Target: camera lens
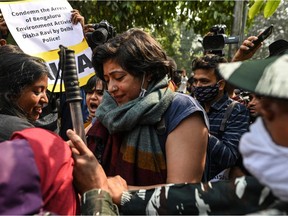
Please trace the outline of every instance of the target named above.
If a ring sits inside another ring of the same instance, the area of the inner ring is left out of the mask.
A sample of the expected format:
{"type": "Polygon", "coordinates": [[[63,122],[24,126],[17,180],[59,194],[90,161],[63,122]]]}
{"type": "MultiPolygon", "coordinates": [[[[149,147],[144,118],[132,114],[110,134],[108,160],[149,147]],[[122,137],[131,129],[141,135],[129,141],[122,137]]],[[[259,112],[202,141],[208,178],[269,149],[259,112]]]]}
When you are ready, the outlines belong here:
{"type": "Polygon", "coordinates": [[[109,34],[107,30],[104,28],[99,28],[93,32],[92,35],[91,40],[92,38],[93,43],[95,43],[97,45],[105,43],[107,41],[108,35],[109,34]]]}

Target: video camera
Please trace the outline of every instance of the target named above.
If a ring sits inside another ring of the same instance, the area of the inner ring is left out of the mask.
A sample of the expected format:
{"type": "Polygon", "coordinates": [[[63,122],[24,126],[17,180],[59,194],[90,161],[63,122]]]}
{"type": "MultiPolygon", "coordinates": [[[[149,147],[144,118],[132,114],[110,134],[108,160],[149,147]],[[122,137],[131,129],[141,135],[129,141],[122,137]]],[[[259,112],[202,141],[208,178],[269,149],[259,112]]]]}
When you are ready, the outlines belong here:
{"type": "Polygon", "coordinates": [[[112,26],[108,21],[104,20],[103,20],[99,23],[93,24],[94,31],[86,33],[86,36],[88,44],[91,48],[92,50],[97,46],[101,44],[103,44],[108,41],[108,40],[116,35],[116,32],[115,27],[112,26]]]}
{"type": "Polygon", "coordinates": [[[202,43],[204,50],[205,53],[212,53],[220,56],[224,56],[225,55],[223,50],[226,43],[227,44],[237,44],[239,41],[239,36],[232,36],[228,37],[225,35],[226,25],[222,25],[218,24],[220,25],[215,25],[210,28],[210,34],[209,34],[203,38],[203,43],[202,43]]]}

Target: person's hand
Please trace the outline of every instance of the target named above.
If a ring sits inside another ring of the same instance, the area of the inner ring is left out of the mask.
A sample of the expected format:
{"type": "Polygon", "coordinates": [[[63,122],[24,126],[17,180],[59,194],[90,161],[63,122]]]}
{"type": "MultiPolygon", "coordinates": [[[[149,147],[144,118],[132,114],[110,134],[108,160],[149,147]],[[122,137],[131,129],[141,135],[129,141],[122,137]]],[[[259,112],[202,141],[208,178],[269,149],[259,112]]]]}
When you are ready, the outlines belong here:
{"type": "Polygon", "coordinates": [[[74,25],[78,24],[79,23],[80,23],[84,31],[85,20],[83,16],[82,16],[78,10],[74,9],[70,12],[72,13],[71,16],[71,20],[74,25]]]}
{"type": "Polygon", "coordinates": [[[121,176],[117,175],[118,176],[110,177],[108,179],[109,192],[112,197],[113,202],[118,205],[120,205],[121,199],[122,194],[123,192],[128,190],[128,187],[126,182],[121,176]]]}
{"type": "Polygon", "coordinates": [[[92,189],[102,189],[109,192],[108,183],[107,177],[102,167],[98,162],[96,158],[92,152],[88,148],[82,140],[72,129],[67,130],[67,135],[70,140],[68,143],[70,146],[72,151],[72,155],[75,163],[73,172],[74,180],[74,184],[77,189],[81,194],[92,189]]]}
{"type": "Polygon", "coordinates": [[[235,54],[232,59],[232,62],[241,61],[243,61],[251,58],[255,53],[262,45],[262,43],[261,43],[256,47],[254,47],[253,41],[257,40],[257,37],[255,36],[251,36],[249,37],[243,41],[242,45],[239,48],[235,54]]]}
{"type": "Polygon", "coordinates": [[[95,31],[94,26],[94,24],[85,24],[83,29],[85,36],[86,34],[86,33],[90,32],[94,32],[95,31]]]}
{"type": "Polygon", "coordinates": [[[1,35],[7,35],[8,33],[8,28],[6,24],[6,22],[2,14],[0,12],[0,29],[1,35]]]}

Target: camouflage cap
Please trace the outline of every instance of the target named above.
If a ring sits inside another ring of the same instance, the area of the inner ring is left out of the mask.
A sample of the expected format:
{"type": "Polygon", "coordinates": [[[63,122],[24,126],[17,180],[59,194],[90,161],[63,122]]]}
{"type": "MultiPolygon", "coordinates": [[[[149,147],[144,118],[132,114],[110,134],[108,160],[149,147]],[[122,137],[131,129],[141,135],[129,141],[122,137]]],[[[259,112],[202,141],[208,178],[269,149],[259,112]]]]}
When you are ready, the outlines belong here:
{"type": "Polygon", "coordinates": [[[268,96],[278,98],[288,99],[288,54],[285,55],[267,58],[262,60],[257,60],[242,62],[225,63],[219,64],[220,73],[223,78],[229,83],[233,85],[257,94],[264,96],[268,96]]]}

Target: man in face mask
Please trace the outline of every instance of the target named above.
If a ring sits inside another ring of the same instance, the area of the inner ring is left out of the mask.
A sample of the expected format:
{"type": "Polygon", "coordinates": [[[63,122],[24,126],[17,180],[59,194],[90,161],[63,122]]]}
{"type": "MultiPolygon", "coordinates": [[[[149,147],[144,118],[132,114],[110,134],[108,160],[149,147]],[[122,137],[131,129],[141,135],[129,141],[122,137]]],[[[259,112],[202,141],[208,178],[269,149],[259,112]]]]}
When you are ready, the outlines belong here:
{"type": "Polygon", "coordinates": [[[225,82],[220,76],[218,67],[219,63],[227,63],[226,59],[217,55],[209,54],[196,59],[192,63],[192,72],[194,73],[193,80],[193,87],[192,87],[195,98],[199,101],[206,111],[209,118],[210,128],[210,134],[208,148],[208,159],[210,167],[207,175],[208,180],[213,179],[227,179],[229,172],[229,168],[236,166],[240,156],[238,146],[240,138],[248,129],[249,123],[249,110],[243,105],[233,101],[225,90],[225,82]]]}
{"type": "Polygon", "coordinates": [[[206,111],[208,113],[213,103],[218,100],[224,95],[225,81],[220,77],[218,67],[218,63],[225,63],[228,61],[223,57],[211,54],[208,54],[202,57],[194,59],[192,63],[192,70],[194,74],[193,79],[193,86],[194,94],[197,100],[202,104],[206,111]]]}

